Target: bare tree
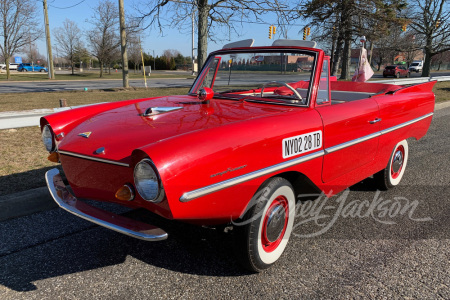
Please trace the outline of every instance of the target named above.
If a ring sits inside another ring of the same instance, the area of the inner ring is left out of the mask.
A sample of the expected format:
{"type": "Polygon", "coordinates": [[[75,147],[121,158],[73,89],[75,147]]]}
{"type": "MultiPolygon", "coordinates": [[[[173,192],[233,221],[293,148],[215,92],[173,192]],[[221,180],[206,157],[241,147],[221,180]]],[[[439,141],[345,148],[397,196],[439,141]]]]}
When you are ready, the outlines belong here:
{"type": "Polygon", "coordinates": [[[139,40],[131,39],[130,39],[129,35],[127,35],[128,43],[129,44],[128,49],[128,56],[129,60],[133,63],[134,67],[135,74],[137,70],[141,63],[141,46],[139,42],[139,40]]]}
{"type": "Polygon", "coordinates": [[[78,49],[82,48],[82,43],[80,37],[81,36],[80,32],[81,32],[76,23],[68,19],[63,22],[63,27],[59,27],[55,29],[54,34],[57,45],[58,43],[60,53],[70,62],[72,71],[72,76],[74,73],[75,61],[78,49]]]}
{"type": "Polygon", "coordinates": [[[46,64],[47,60],[44,55],[40,54],[38,50],[35,43],[31,43],[27,46],[24,46],[23,48],[23,52],[27,57],[27,61],[31,63],[40,64],[46,64]]]}
{"type": "Polygon", "coordinates": [[[317,0],[306,0],[301,2],[299,14],[293,18],[302,18],[306,20],[310,20],[309,23],[317,28],[327,28],[323,32],[322,37],[329,40],[332,47],[332,75],[336,74],[340,62],[342,59],[342,66],[341,79],[350,79],[350,61],[351,47],[355,39],[359,36],[365,36],[374,41],[387,34],[389,28],[398,24],[398,13],[405,5],[403,1],[378,0],[333,0],[329,1],[317,0]]]}
{"type": "Polygon", "coordinates": [[[90,22],[94,28],[88,31],[88,38],[92,55],[98,59],[100,66],[100,77],[103,77],[103,70],[104,66],[112,61],[120,50],[119,51],[120,41],[118,31],[119,25],[119,17],[118,8],[115,3],[109,0],[104,1],[100,1],[94,11],[90,22]]]}
{"type": "Polygon", "coordinates": [[[422,51],[420,45],[420,41],[418,41],[415,34],[411,31],[410,31],[398,38],[397,38],[393,41],[391,45],[393,45],[397,51],[402,53],[405,59],[408,66],[409,66],[416,57],[419,56],[422,51]]]}
{"type": "Polygon", "coordinates": [[[410,15],[411,21],[410,25],[412,29],[416,31],[418,36],[422,38],[424,42],[423,44],[425,55],[425,59],[423,67],[422,76],[426,77],[430,77],[431,63],[432,57],[440,53],[450,50],[450,26],[449,21],[450,17],[449,0],[409,0],[414,10],[414,14],[410,15]]]}
{"type": "Polygon", "coordinates": [[[394,30],[391,34],[385,36],[380,38],[374,43],[374,47],[372,57],[373,57],[373,61],[377,66],[378,72],[383,64],[392,64],[396,55],[398,54],[399,50],[396,49],[399,43],[396,41],[400,40],[400,33],[394,30]]]}
{"type": "Polygon", "coordinates": [[[439,71],[441,67],[441,65],[445,63],[446,64],[448,65],[450,62],[450,51],[444,51],[446,52],[442,52],[432,57],[432,63],[435,67],[437,64],[437,71],[439,71]]]}
{"type": "Polygon", "coordinates": [[[177,50],[173,49],[167,49],[163,51],[163,56],[167,58],[168,59],[174,58],[178,56],[181,53],[177,50]]]}
{"type": "Polygon", "coordinates": [[[142,29],[136,21],[132,18],[128,18],[129,20],[129,26],[127,26],[127,41],[128,45],[127,49],[128,55],[129,60],[133,63],[134,67],[135,74],[142,60],[141,51],[142,29]]]}
{"type": "Polygon", "coordinates": [[[41,33],[38,26],[36,10],[36,2],[29,0],[0,0],[0,48],[1,51],[6,63],[7,79],[10,79],[10,74],[9,63],[10,59],[15,52],[20,50],[25,45],[38,39],[41,33]]]}
{"type": "Polygon", "coordinates": [[[215,0],[211,1],[205,0],[197,0],[193,1],[181,0],[149,0],[144,9],[138,9],[141,15],[139,17],[142,21],[149,20],[149,26],[156,25],[161,31],[164,24],[162,24],[163,20],[167,15],[171,15],[169,23],[171,26],[181,28],[191,19],[193,12],[197,17],[198,49],[198,63],[201,67],[207,57],[207,47],[208,39],[217,40],[216,36],[224,36],[219,34],[215,35],[213,33],[224,28],[229,32],[234,32],[239,35],[238,25],[248,20],[261,20],[262,15],[270,12],[277,15],[279,20],[284,20],[286,11],[290,11],[288,3],[291,1],[272,0],[215,0]]]}

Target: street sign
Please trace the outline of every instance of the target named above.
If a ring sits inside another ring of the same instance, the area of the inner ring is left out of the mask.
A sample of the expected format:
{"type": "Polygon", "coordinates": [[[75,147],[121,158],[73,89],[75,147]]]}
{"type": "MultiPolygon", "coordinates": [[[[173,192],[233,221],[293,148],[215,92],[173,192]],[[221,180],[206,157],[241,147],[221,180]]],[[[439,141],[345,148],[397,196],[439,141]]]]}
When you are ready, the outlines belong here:
{"type": "Polygon", "coordinates": [[[14,59],[15,63],[19,63],[18,64],[22,63],[22,57],[19,57],[18,56],[14,57],[14,59]]]}

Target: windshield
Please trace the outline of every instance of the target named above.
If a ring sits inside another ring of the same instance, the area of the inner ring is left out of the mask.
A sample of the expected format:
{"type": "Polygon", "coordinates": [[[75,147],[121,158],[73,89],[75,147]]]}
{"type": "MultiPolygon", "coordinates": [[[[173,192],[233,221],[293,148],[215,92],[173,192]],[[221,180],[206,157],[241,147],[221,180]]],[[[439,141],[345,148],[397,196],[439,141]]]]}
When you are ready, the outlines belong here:
{"type": "Polygon", "coordinates": [[[416,63],[412,63],[411,66],[418,66],[420,64],[416,63]]]}
{"type": "Polygon", "coordinates": [[[196,93],[201,87],[213,88],[215,98],[223,99],[272,102],[277,104],[300,105],[305,105],[309,104],[310,84],[314,70],[316,54],[312,52],[289,50],[284,50],[257,52],[253,51],[231,52],[220,52],[210,57],[194,83],[190,93],[196,93]]]}

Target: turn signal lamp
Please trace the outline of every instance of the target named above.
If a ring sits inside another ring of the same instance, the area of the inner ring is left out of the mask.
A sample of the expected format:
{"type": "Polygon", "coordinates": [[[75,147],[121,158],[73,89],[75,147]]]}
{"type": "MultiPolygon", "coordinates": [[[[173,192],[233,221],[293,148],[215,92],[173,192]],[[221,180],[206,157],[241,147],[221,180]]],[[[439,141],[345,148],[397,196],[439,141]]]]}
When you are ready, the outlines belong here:
{"type": "Polygon", "coordinates": [[[118,200],[125,201],[130,201],[134,199],[134,194],[132,188],[128,185],[127,184],[118,189],[115,195],[115,196],[118,200]]]}
{"type": "Polygon", "coordinates": [[[57,163],[59,163],[59,153],[57,152],[52,152],[48,157],[47,159],[52,162],[57,163]]]}

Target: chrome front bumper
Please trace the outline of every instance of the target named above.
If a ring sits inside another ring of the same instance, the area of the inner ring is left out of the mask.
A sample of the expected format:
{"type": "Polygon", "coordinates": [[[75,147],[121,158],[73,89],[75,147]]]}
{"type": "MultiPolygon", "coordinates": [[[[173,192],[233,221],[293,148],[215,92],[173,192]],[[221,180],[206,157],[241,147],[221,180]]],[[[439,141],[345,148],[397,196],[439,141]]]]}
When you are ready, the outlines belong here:
{"type": "Polygon", "coordinates": [[[65,210],[79,217],[99,225],[126,235],[143,240],[150,241],[157,241],[167,239],[168,235],[165,231],[157,227],[119,215],[94,207],[76,199],[66,188],[58,169],[55,168],[48,171],[45,176],[48,188],[53,198],[58,205],[65,210]]]}

